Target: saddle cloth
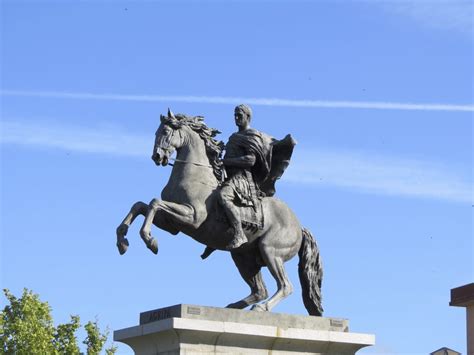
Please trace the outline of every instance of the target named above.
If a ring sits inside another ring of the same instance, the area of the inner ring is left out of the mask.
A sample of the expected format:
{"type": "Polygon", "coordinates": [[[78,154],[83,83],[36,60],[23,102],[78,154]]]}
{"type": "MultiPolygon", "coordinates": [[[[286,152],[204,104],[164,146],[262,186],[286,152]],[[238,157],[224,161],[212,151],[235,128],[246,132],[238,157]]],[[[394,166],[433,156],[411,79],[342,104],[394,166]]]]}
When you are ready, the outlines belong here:
{"type": "MultiPolygon", "coordinates": [[[[263,229],[264,225],[263,207],[260,199],[256,199],[256,204],[255,208],[252,206],[246,206],[235,204],[239,211],[243,229],[255,232],[260,229],[263,229]]],[[[218,220],[228,223],[228,219],[222,206],[216,201],[216,215],[218,220]]]]}

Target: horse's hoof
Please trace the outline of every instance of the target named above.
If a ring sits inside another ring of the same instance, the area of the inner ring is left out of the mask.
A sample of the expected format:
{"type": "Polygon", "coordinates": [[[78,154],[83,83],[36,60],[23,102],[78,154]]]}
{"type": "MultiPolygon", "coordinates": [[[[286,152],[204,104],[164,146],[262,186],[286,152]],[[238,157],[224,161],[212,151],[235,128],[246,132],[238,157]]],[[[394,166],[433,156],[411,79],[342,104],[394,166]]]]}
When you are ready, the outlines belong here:
{"type": "Polygon", "coordinates": [[[248,303],[246,303],[242,301],[237,301],[239,302],[232,303],[227,305],[226,308],[237,309],[243,309],[248,306],[248,303]]]}
{"type": "Polygon", "coordinates": [[[128,249],[129,243],[127,239],[128,238],[123,238],[122,240],[117,242],[116,244],[118,248],[120,255],[123,255],[128,249]]]}
{"type": "MultiPolygon", "coordinates": [[[[116,233],[119,238],[126,236],[126,235],[128,231],[128,225],[122,223],[118,228],[117,226],[116,233]]],[[[127,244],[128,246],[128,241],[127,244]]]]}
{"type": "Polygon", "coordinates": [[[147,243],[147,248],[151,250],[155,255],[158,253],[158,244],[155,238],[151,238],[147,243]]]}
{"type": "Polygon", "coordinates": [[[252,312],[253,311],[261,312],[265,312],[268,311],[266,307],[260,304],[256,304],[251,307],[252,312]]]}

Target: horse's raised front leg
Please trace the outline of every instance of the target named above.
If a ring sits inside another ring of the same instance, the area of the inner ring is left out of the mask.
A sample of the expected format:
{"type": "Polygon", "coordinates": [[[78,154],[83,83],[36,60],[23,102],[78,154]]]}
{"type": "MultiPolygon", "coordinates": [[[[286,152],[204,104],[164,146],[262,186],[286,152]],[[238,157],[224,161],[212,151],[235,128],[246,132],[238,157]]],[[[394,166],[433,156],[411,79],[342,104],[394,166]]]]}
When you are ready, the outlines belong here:
{"type": "Polygon", "coordinates": [[[146,213],[145,219],[140,231],[140,235],[148,248],[154,253],[158,254],[158,244],[155,238],[152,237],[151,232],[151,226],[158,212],[160,216],[160,220],[164,219],[175,225],[191,225],[195,223],[195,216],[194,209],[190,206],[157,199],[153,199],[148,206],[148,209],[146,213]]]}
{"type": "Polygon", "coordinates": [[[120,254],[123,255],[127,251],[129,244],[128,240],[125,237],[128,231],[128,227],[130,226],[138,215],[146,215],[148,209],[148,205],[140,201],[132,206],[130,211],[119,226],[118,226],[116,231],[117,237],[117,246],[120,254]]]}
{"type": "Polygon", "coordinates": [[[227,308],[233,308],[242,309],[268,298],[268,293],[266,288],[260,271],[261,267],[257,262],[255,251],[248,250],[247,253],[238,253],[232,252],[231,255],[242,277],[250,287],[251,291],[250,295],[237,302],[227,305],[227,308]]]}

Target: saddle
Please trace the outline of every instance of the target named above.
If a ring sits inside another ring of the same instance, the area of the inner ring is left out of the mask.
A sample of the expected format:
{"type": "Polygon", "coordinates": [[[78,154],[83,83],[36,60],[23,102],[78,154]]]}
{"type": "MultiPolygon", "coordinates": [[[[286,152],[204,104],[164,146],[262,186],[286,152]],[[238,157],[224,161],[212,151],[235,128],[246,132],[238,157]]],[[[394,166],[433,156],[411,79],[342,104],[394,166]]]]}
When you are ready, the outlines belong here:
{"type": "MultiPolygon", "coordinates": [[[[254,201],[254,206],[248,206],[235,202],[236,206],[240,213],[240,217],[243,229],[253,232],[253,233],[264,228],[264,219],[262,202],[260,198],[256,198],[254,201]]],[[[216,219],[222,222],[228,223],[228,220],[222,206],[216,201],[215,206],[215,213],[216,219]]]]}

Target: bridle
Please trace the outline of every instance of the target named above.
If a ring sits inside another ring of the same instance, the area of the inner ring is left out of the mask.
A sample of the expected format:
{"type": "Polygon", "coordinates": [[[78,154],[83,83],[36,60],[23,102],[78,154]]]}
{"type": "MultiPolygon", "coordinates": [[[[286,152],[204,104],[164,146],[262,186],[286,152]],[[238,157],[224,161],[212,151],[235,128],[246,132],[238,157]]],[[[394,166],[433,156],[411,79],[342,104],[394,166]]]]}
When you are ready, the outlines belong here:
{"type": "MultiPolygon", "coordinates": [[[[178,131],[181,141],[183,138],[179,129],[174,129],[173,127],[167,126],[171,128],[171,133],[164,137],[163,141],[159,146],[159,148],[165,151],[169,152],[172,140],[176,131],[178,131]]],[[[177,163],[189,164],[201,167],[204,167],[212,169],[214,168],[210,165],[203,164],[190,161],[187,161],[179,159],[168,157],[168,160],[177,163]]],[[[168,165],[173,166],[174,166],[174,164],[168,163],[168,165]]]]}

